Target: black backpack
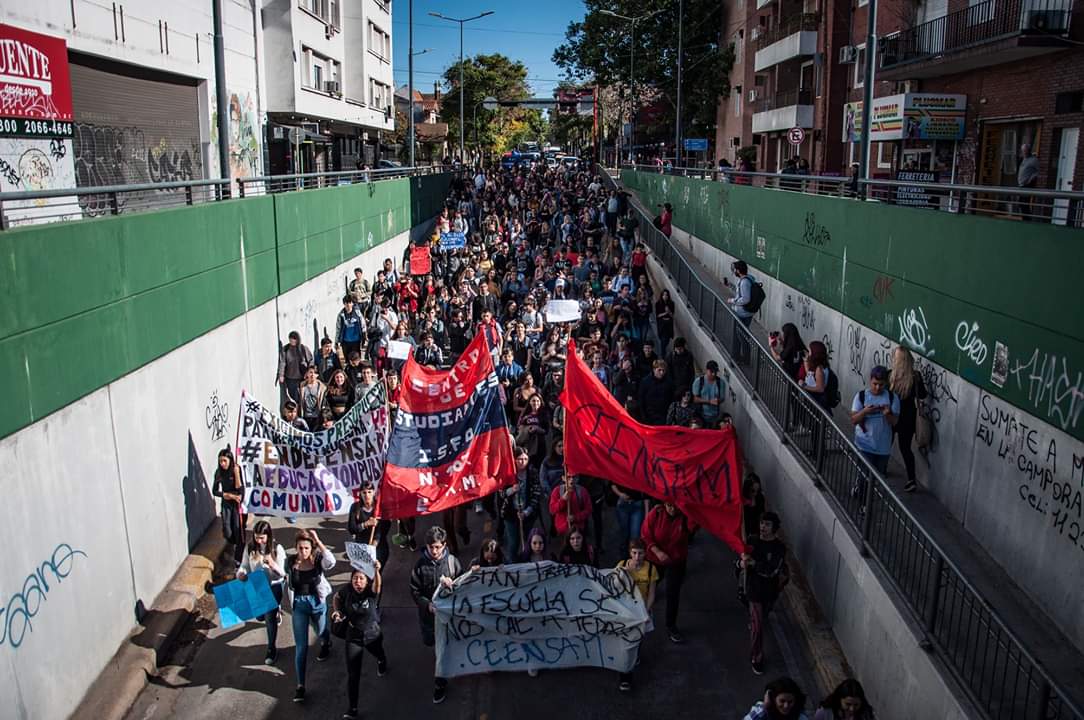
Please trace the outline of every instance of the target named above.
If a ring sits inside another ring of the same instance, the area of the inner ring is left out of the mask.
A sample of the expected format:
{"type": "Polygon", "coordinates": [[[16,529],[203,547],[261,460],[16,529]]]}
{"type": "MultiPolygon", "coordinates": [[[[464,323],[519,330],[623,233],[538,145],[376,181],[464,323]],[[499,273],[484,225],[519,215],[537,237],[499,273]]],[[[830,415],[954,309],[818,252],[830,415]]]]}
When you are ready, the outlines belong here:
{"type": "Polygon", "coordinates": [[[834,409],[841,403],[841,397],[838,379],[834,372],[829,368],[825,368],[828,372],[828,379],[825,386],[824,395],[825,404],[828,409],[834,409]]]}
{"type": "Polygon", "coordinates": [[[743,307],[746,312],[753,313],[758,312],[766,298],[765,292],[761,283],[757,282],[751,280],[750,299],[743,307]]]}

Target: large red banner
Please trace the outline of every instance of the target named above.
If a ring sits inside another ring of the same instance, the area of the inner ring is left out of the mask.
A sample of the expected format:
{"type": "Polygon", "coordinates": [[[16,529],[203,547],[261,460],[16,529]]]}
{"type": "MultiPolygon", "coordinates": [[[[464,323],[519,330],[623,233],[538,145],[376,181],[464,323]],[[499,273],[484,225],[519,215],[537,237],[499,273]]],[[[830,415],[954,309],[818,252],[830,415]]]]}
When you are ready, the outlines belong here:
{"type": "MultiPolygon", "coordinates": [[[[71,121],[73,116],[70,74],[65,39],[40,34],[0,23],[0,117],[29,119],[39,121],[71,121]]],[[[48,135],[54,133],[42,131],[26,133],[48,135]]]]}
{"type": "Polygon", "coordinates": [[[576,354],[574,342],[569,341],[565,386],[561,399],[566,415],[564,457],[568,472],[602,478],[661,500],[673,502],[693,521],[724,541],[738,553],[745,551],[741,530],[742,515],[741,486],[742,462],[738,441],[732,426],[721,430],[691,429],[673,426],[646,426],[635,421],[620,405],[576,354]]]}
{"type": "Polygon", "coordinates": [[[516,481],[511,435],[508,429],[499,383],[484,335],[479,333],[450,370],[440,371],[417,365],[411,353],[403,369],[400,401],[390,439],[384,476],[379,491],[380,517],[394,519],[438,512],[485,496],[516,481]]]}

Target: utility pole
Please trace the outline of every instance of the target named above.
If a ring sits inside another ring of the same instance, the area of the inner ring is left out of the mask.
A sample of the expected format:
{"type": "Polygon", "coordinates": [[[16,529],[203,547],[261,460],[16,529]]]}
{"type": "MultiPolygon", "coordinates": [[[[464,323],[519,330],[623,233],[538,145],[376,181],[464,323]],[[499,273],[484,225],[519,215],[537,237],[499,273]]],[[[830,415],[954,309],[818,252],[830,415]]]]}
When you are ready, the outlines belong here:
{"type": "Polygon", "coordinates": [[[413,86],[413,59],[414,55],[413,44],[413,0],[409,0],[408,9],[408,98],[409,105],[408,116],[409,167],[415,167],[415,128],[413,86]]]}
{"type": "Polygon", "coordinates": [[[635,84],[635,51],[636,25],[663,11],[661,9],[636,17],[630,17],[618,14],[606,9],[598,11],[602,14],[629,22],[631,26],[630,37],[630,76],[629,83],[632,95],[630,99],[630,109],[628,161],[630,165],[634,163],[634,139],[635,117],[638,107],[638,97],[635,84]]]}
{"type": "Polygon", "coordinates": [[[459,142],[460,150],[459,155],[461,163],[465,163],[465,145],[464,74],[463,27],[465,23],[494,14],[493,11],[486,11],[478,15],[462,19],[449,17],[437,12],[430,12],[429,15],[459,24],[460,38],[459,67],[459,115],[460,121],[459,142]]]}
{"type": "Polygon", "coordinates": [[[682,76],[683,54],[683,28],[684,0],[679,0],[677,76],[675,131],[675,167],[680,167],[681,163],[682,119],[682,76]]]}
{"type": "MultiPolygon", "coordinates": [[[[213,40],[215,69],[217,116],[218,150],[220,169],[220,178],[230,181],[229,124],[229,107],[226,87],[222,0],[213,0],[212,4],[213,18],[213,40]]],[[[232,192],[227,183],[227,196],[232,192]]]]}
{"type": "Polygon", "coordinates": [[[877,11],[877,0],[868,0],[868,21],[867,38],[865,51],[864,94],[863,105],[860,165],[859,177],[867,180],[871,177],[869,164],[871,144],[870,140],[871,130],[871,123],[877,53],[877,37],[876,33],[877,11]]]}

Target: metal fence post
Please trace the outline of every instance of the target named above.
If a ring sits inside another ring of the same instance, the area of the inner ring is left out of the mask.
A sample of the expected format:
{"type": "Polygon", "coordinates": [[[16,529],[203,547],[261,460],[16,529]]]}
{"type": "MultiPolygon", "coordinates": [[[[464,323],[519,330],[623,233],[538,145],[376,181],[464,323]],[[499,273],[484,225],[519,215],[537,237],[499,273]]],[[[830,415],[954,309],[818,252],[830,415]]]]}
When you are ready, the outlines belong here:
{"type": "Polygon", "coordinates": [[[238,178],[237,181],[238,188],[239,198],[245,198],[245,189],[244,182],[243,178],[238,178]]]}
{"type": "Polygon", "coordinates": [[[1040,679],[1038,686],[1039,698],[1034,714],[1029,720],[1048,720],[1049,716],[1049,706],[1052,693],[1052,688],[1049,681],[1045,677],[1040,679]]]}
{"type": "Polygon", "coordinates": [[[110,211],[112,215],[119,215],[118,193],[114,191],[109,193],[110,211]]]}
{"type": "MultiPolygon", "coordinates": [[[[939,613],[940,592],[942,584],[942,577],[944,569],[944,557],[939,551],[934,558],[933,581],[927,601],[928,605],[924,620],[925,630],[930,636],[934,636],[939,613]]],[[[932,650],[932,643],[928,639],[923,649],[932,650]]]]}
{"type": "Polygon", "coordinates": [[[867,475],[865,479],[866,484],[863,509],[863,515],[861,529],[862,546],[860,550],[860,554],[867,557],[871,554],[871,550],[869,542],[872,525],[872,516],[874,489],[874,483],[876,476],[867,475]]]}

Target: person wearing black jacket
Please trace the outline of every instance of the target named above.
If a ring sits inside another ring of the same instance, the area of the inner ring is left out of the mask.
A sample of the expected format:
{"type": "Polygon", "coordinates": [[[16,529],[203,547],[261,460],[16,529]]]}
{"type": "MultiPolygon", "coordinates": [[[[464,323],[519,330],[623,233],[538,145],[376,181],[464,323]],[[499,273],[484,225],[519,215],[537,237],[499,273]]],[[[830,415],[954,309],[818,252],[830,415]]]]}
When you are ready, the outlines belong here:
{"type": "Polygon", "coordinates": [[[372,583],[364,573],[356,569],[352,571],[349,584],[343,586],[333,595],[331,618],[334,625],[342,628],[341,636],[345,641],[345,655],[348,678],[347,682],[348,710],[342,717],[346,720],[357,720],[358,712],[359,689],[364,652],[367,651],[377,659],[377,676],[382,678],[388,671],[388,663],[384,649],[378,604],[378,599],[381,589],[381,579],[378,565],[372,583]]]}
{"type": "Polygon", "coordinates": [[[356,543],[371,544],[376,540],[376,559],[383,567],[389,556],[388,534],[391,526],[391,521],[377,517],[377,509],[375,503],[375,488],[371,482],[365,482],[362,486],[360,492],[360,498],[351,505],[348,516],[348,531],[356,543]]]}
{"type": "MultiPolygon", "coordinates": [[[[419,619],[423,642],[428,647],[435,646],[435,607],[432,601],[433,596],[439,586],[450,587],[455,579],[464,572],[458,559],[448,551],[446,544],[447,536],[443,528],[435,525],[426,532],[426,545],[416,563],[411,575],[410,584],[411,595],[418,608],[419,619]]],[[[447,689],[447,678],[434,676],[433,704],[440,704],[446,699],[447,689]]]]}
{"type": "Polygon", "coordinates": [[[638,379],[634,369],[633,363],[630,358],[625,358],[621,363],[620,369],[614,375],[611,385],[611,391],[616,400],[622,407],[626,407],[627,403],[630,398],[635,398],[638,384],[638,379]]]}
{"type": "Polygon", "coordinates": [[[679,398],[684,391],[691,389],[696,374],[692,355],[687,348],[687,342],[683,337],[679,337],[674,340],[672,348],[666,359],[668,368],[668,373],[674,385],[675,398],[679,398]]]}
{"type": "Polygon", "coordinates": [[[649,425],[664,425],[669,407],[672,401],[674,392],[673,383],[667,376],[667,366],[665,361],[657,360],[653,364],[652,373],[641,380],[638,389],[638,403],[642,422],[649,425]]]}
{"type": "Polygon", "coordinates": [[[739,562],[745,576],[745,585],[750,616],[751,663],[754,673],[760,675],[764,673],[763,632],[771,610],[789,579],[789,571],[786,560],[786,546],[777,536],[780,526],[780,518],[775,512],[764,512],[760,518],[758,536],[748,538],[748,552],[743,553],[739,562]]]}
{"type": "Polygon", "coordinates": [[[526,448],[520,447],[515,449],[516,483],[496,493],[496,507],[498,515],[502,520],[504,549],[508,558],[516,558],[521,550],[521,539],[526,537],[538,518],[542,500],[542,490],[537,469],[530,466],[529,454],[526,448]]]}
{"type": "Polygon", "coordinates": [[[498,315],[499,307],[499,301],[497,297],[490,292],[488,283],[483,280],[480,284],[480,294],[474,297],[472,304],[472,318],[476,323],[482,320],[482,313],[487,309],[494,318],[498,315]]]}

